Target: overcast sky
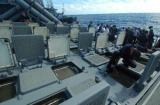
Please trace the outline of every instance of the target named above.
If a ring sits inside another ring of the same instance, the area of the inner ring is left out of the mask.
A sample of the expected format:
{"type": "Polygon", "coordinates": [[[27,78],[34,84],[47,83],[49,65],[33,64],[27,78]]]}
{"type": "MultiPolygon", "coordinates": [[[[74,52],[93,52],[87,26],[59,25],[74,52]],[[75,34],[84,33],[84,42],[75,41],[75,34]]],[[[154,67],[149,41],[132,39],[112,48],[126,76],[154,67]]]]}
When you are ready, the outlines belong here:
{"type": "Polygon", "coordinates": [[[65,14],[95,14],[112,13],[160,13],[160,0],[52,0],[53,2],[54,7],[58,9],[59,12],[63,11],[62,10],[63,4],[64,2],[65,14]]]}

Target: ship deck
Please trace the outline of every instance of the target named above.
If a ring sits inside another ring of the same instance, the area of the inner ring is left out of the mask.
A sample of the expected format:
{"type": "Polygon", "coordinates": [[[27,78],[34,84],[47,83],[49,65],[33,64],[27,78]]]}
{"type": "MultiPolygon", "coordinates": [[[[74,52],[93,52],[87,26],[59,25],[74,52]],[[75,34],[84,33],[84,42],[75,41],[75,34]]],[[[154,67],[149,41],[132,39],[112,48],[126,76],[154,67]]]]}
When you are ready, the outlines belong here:
{"type": "MultiPolygon", "coordinates": [[[[103,80],[108,84],[109,84],[110,88],[109,94],[106,103],[106,105],[108,105],[110,99],[123,105],[127,105],[125,104],[131,105],[135,105],[139,99],[140,99],[153,83],[152,81],[147,87],[146,85],[145,89],[139,93],[138,93],[134,91],[133,86],[132,86],[129,88],[127,88],[115,80],[110,76],[107,74],[105,74],[103,70],[99,68],[103,68],[107,65],[103,65],[100,67],[94,67],[92,66],[81,58],[80,56],[76,54],[71,52],[69,58],[68,56],[67,62],[72,62],[80,68],[85,68],[83,72],[71,77],[64,80],[58,80],[55,75],[55,77],[53,81],[52,81],[48,84],[38,89],[32,90],[28,92],[27,90],[27,94],[23,94],[19,95],[16,97],[4,102],[0,105],[11,105],[14,103],[17,105],[19,105],[31,103],[36,101],[37,100],[42,99],[45,97],[53,94],[60,90],[68,89],[70,91],[71,88],[76,84],[80,83],[90,77],[91,75],[96,76],[103,80]]],[[[45,61],[44,60],[42,67],[43,68],[37,68],[32,70],[52,70],[52,65],[45,61]]],[[[32,72],[26,68],[22,71],[25,72],[32,72]]],[[[72,92],[71,94],[72,94],[73,96],[77,94],[72,92]]],[[[36,74],[32,75],[34,76],[35,75],[36,78],[37,74],[36,74]]],[[[158,78],[159,75],[156,76],[155,81],[157,77],[158,78]]]]}

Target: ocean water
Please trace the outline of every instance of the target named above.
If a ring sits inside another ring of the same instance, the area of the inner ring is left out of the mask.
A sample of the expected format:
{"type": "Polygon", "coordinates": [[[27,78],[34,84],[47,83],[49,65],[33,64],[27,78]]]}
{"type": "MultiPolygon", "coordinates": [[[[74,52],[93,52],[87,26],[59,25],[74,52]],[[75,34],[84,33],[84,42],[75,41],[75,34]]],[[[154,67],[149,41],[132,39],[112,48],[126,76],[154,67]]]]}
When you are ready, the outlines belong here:
{"type": "Polygon", "coordinates": [[[160,13],[135,13],[137,14],[133,13],[129,14],[130,13],[125,13],[123,14],[100,14],[84,15],[76,15],[77,18],[80,23],[80,24],[85,25],[85,26],[89,24],[90,21],[93,21],[94,24],[103,23],[112,25],[116,25],[118,27],[138,27],[148,29],[149,26],[153,26],[154,28],[154,30],[155,34],[160,35],[160,13]]]}

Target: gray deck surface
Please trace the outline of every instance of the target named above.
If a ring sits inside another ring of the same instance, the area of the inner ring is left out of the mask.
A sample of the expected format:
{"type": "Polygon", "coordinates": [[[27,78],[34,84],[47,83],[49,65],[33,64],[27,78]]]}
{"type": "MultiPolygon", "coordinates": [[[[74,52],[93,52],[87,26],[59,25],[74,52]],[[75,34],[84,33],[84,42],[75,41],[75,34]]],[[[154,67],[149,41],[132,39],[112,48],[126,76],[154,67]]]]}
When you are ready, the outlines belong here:
{"type": "MultiPolygon", "coordinates": [[[[2,103],[2,105],[11,105],[14,103],[16,103],[16,105],[21,105],[31,103],[42,98],[43,98],[56,92],[63,89],[68,88],[72,95],[73,95],[77,94],[77,90],[76,92],[71,92],[70,89],[76,86],[75,84],[77,84],[84,83],[82,82],[91,76],[95,76],[96,75],[101,79],[105,81],[109,84],[111,88],[110,89],[108,98],[109,100],[109,98],[122,104],[123,105],[135,105],[136,101],[137,102],[141,95],[136,93],[133,89],[133,87],[127,88],[115,80],[110,76],[107,74],[103,73],[96,67],[91,67],[89,63],[85,62],[81,57],[74,53],[69,54],[72,56],[68,57],[68,62],[72,61],[75,64],[80,68],[85,67],[85,70],[81,73],[77,75],[55,83],[45,86],[46,87],[36,89],[33,91],[23,95],[19,95],[19,96],[12,99],[6,102],[2,103]]],[[[45,69],[47,66],[48,70],[52,66],[44,62],[43,64],[43,68],[41,69],[45,69]]],[[[106,105],[108,105],[108,101],[107,100],[106,105]]],[[[144,89],[145,92],[148,89],[144,89]]],[[[94,82],[93,84],[90,85],[94,85],[94,82]]],[[[31,75],[34,76],[34,74],[31,75]]],[[[37,76],[36,73],[35,76],[37,76]]],[[[150,87],[145,87],[148,88],[150,87]]],[[[79,91],[81,91],[80,89],[79,91]]]]}

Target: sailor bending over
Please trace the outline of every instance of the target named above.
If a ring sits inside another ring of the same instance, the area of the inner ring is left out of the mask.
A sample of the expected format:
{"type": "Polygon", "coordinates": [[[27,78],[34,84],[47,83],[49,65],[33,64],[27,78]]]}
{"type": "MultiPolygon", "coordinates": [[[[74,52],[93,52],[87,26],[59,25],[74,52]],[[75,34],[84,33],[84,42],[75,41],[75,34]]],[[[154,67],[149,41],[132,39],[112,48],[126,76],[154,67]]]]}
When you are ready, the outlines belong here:
{"type": "Polygon", "coordinates": [[[123,59],[122,61],[124,65],[127,69],[130,65],[130,67],[134,68],[136,67],[136,63],[135,60],[139,58],[141,54],[139,50],[132,45],[130,44],[126,44],[128,45],[124,45],[119,51],[115,51],[112,55],[112,56],[107,67],[107,72],[110,73],[115,69],[116,69],[118,62],[120,59],[120,58],[124,58],[123,59]]]}

